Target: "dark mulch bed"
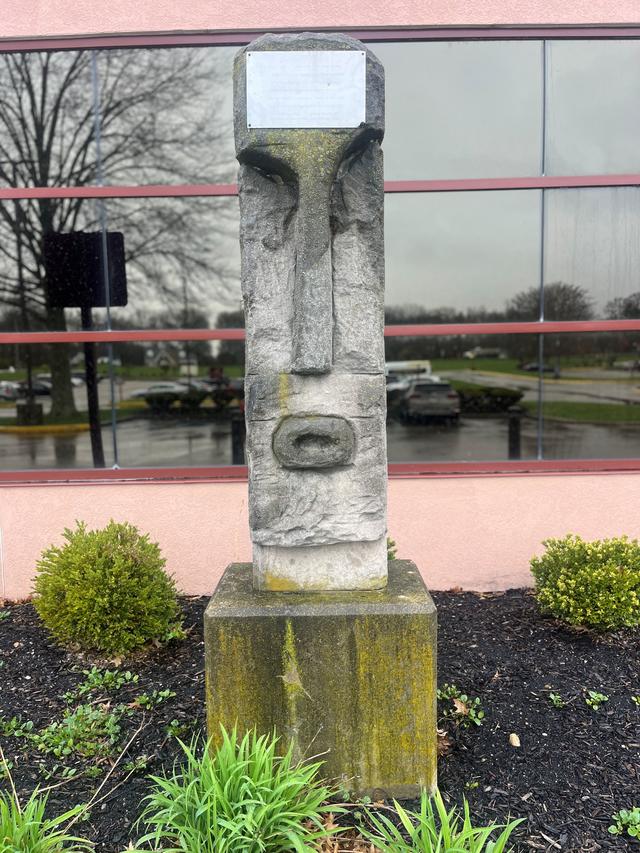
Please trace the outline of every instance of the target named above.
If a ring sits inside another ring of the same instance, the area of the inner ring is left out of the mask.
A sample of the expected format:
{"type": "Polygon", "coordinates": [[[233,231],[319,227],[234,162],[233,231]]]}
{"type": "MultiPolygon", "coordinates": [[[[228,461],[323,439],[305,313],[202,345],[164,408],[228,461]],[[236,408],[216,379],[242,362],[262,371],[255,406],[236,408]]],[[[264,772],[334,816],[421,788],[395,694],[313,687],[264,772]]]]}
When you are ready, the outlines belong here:
{"type": "MultiPolygon", "coordinates": [[[[637,632],[601,639],[569,631],[539,616],[530,593],[512,590],[502,595],[482,596],[466,593],[435,593],[439,616],[439,683],[454,683],[466,693],[480,696],[486,716],[483,726],[461,730],[447,723],[453,745],[440,762],[440,787],[448,798],[459,800],[465,793],[478,820],[505,820],[508,815],[527,818],[519,834],[519,849],[590,851],[613,848],[624,850],[628,843],[606,833],[613,812],[640,802],[640,709],[630,697],[640,693],[640,637],[637,632]],[[585,690],[595,690],[611,697],[597,712],[584,703],[585,690]],[[549,692],[559,693],[568,704],[559,710],[549,701],[549,692]],[[509,745],[510,733],[519,735],[521,748],[509,745]]],[[[177,720],[184,738],[204,727],[202,617],[206,598],[183,601],[189,638],[120,666],[139,675],[139,682],[113,694],[112,702],[131,703],[136,694],[169,688],[177,694],[151,710],[135,709],[123,722],[123,744],[140,728],[128,751],[101,789],[89,820],[79,825],[80,832],[96,842],[99,853],[121,851],[136,833],[132,826],[149,785],[145,775],[170,766],[180,753],[175,738],[168,735],[167,726],[177,720]],[[135,770],[127,763],[144,756],[146,767],[135,770]]],[[[62,695],[78,685],[90,663],[49,643],[30,604],[11,606],[9,617],[0,621],[0,712],[6,719],[18,715],[40,729],[61,715],[67,705],[62,695]]],[[[20,750],[25,742],[4,736],[0,740],[20,793],[27,794],[36,786],[59,785],[50,791],[51,812],[88,800],[109,771],[114,758],[102,760],[100,778],[87,778],[86,771],[96,760],[58,759],[20,750]],[[78,767],[78,778],[62,779],[63,765],[78,767]],[[43,771],[58,764],[53,776],[44,782],[43,771]]]]}

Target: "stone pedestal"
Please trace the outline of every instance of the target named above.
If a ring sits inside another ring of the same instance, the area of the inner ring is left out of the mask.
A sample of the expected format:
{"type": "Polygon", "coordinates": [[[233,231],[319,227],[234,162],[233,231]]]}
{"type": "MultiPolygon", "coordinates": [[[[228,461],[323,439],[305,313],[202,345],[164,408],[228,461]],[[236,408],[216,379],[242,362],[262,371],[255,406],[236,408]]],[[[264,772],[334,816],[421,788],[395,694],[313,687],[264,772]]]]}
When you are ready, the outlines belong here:
{"type": "Polygon", "coordinates": [[[284,747],[293,742],[298,757],[324,754],[323,775],[358,793],[403,798],[417,795],[421,787],[431,790],[436,786],[436,609],[415,565],[409,561],[390,561],[388,587],[378,590],[289,593],[253,590],[251,564],[229,565],[205,612],[206,684],[209,735],[218,740],[222,723],[228,730],[236,724],[241,732],[255,726],[260,733],[277,732],[284,747]]]}

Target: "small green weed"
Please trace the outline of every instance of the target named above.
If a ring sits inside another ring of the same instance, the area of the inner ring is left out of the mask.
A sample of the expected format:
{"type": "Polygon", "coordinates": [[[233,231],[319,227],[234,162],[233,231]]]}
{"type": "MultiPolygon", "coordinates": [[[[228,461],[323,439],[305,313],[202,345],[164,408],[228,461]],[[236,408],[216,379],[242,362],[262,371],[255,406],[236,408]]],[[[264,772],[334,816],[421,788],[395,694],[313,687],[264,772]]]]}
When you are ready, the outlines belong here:
{"type": "Polygon", "coordinates": [[[181,722],[176,719],[172,719],[166,728],[167,737],[182,738],[188,733],[190,727],[188,723],[181,722]]]}
{"type": "Polygon", "coordinates": [[[437,691],[437,699],[451,703],[443,711],[443,716],[452,719],[457,726],[465,728],[474,725],[479,726],[483,724],[485,712],[482,708],[480,698],[470,696],[461,692],[455,684],[444,684],[437,691]]]}
{"type": "Polygon", "coordinates": [[[152,777],[156,789],[147,797],[141,820],[149,831],[138,843],[138,849],[174,849],[204,853],[280,853],[312,851],[314,841],[332,834],[338,829],[324,826],[323,814],[343,810],[326,802],[335,793],[316,779],[321,764],[295,764],[290,750],[283,756],[276,755],[277,737],[259,736],[253,731],[240,738],[234,730],[229,734],[222,729],[222,744],[214,749],[208,744],[199,749],[195,743],[188,747],[182,744],[186,762],[170,776],[152,777]]]}
{"type": "Polygon", "coordinates": [[[640,706],[640,694],[638,695],[632,695],[631,698],[632,702],[638,706],[639,708],[640,706]]]}
{"type": "Polygon", "coordinates": [[[9,618],[11,614],[9,609],[3,607],[3,608],[0,609],[0,622],[5,620],[9,618]]]}
{"type": "Polygon", "coordinates": [[[143,693],[134,698],[134,704],[139,707],[145,709],[151,709],[162,703],[168,699],[176,696],[175,692],[168,689],[159,691],[154,689],[151,694],[143,693]]]}
{"type": "Polygon", "coordinates": [[[63,698],[69,703],[90,693],[99,691],[108,692],[113,692],[120,690],[123,686],[137,684],[140,677],[128,671],[101,669],[93,665],[90,670],[82,670],[85,679],[73,691],[69,691],[64,694],[63,698]]]}
{"type": "Polygon", "coordinates": [[[423,790],[421,798],[419,813],[406,810],[395,800],[394,806],[401,823],[399,827],[389,816],[371,811],[367,811],[367,821],[371,829],[360,826],[360,833],[382,853],[449,853],[503,853],[511,835],[522,820],[512,821],[505,825],[492,824],[475,828],[471,821],[468,803],[464,799],[464,814],[462,820],[455,806],[448,811],[438,790],[432,798],[423,790]],[[501,832],[496,839],[490,838],[495,832],[501,832]]]}
{"type": "Polygon", "coordinates": [[[560,694],[552,692],[549,695],[549,700],[554,707],[560,709],[565,707],[566,703],[560,694]]]}
{"type": "Polygon", "coordinates": [[[6,737],[27,738],[31,736],[34,726],[33,721],[30,720],[24,721],[19,716],[15,716],[8,720],[4,717],[0,717],[0,734],[6,737]]]}
{"type": "Polygon", "coordinates": [[[53,722],[38,733],[30,735],[30,739],[39,752],[51,754],[58,758],[74,753],[86,757],[104,757],[112,754],[118,741],[121,729],[120,721],[125,710],[123,705],[112,709],[107,705],[97,705],[86,704],[77,706],[73,711],[65,710],[62,720],[53,722]]]}
{"type": "Polygon", "coordinates": [[[592,710],[597,711],[605,703],[609,701],[609,696],[589,689],[585,698],[585,702],[592,710]]]}
{"type": "Polygon", "coordinates": [[[622,835],[626,833],[627,836],[640,840],[640,807],[632,807],[630,810],[623,809],[613,815],[611,819],[615,822],[608,829],[609,833],[616,835],[622,835]]]}
{"type": "Polygon", "coordinates": [[[397,545],[395,541],[391,538],[387,536],[387,556],[388,560],[395,560],[397,557],[397,545]]]}

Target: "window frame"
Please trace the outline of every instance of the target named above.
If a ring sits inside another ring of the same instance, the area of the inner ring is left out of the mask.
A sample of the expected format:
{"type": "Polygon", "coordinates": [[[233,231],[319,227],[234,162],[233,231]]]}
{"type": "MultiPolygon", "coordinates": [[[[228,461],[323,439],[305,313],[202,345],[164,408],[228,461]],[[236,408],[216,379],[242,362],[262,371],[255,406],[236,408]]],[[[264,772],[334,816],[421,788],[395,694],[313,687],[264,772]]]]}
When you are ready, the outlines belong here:
{"type": "MultiPolygon", "coordinates": [[[[404,27],[389,29],[341,28],[349,35],[370,43],[389,42],[473,41],[640,40],[640,25],[621,26],[527,27],[404,27]]],[[[247,466],[221,466],[85,469],[61,469],[0,471],[0,485],[29,485],[144,482],[246,482],[247,466]]],[[[391,478],[497,476],[640,472],[640,457],[632,459],[500,460],[493,462],[426,462],[389,464],[391,478]]],[[[249,43],[264,31],[209,32],[39,38],[0,39],[0,53],[83,49],[242,46],[249,43]]],[[[385,181],[385,193],[421,193],[640,186],[640,174],[551,176],[385,181]]],[[[469,334],[538,334],[628,331],[640,331],[640,320],[551,321],[386,325],[386,337],[405,336],[421,337],[469,334]]],[[[195,184],[186,185],[139,185],[64,187],[0,187],[0,201],[42,198],[109,198],[230,197],[238,194],[236,184],[195,184]]],[[[244,329],[145,329],[121,331],[61,332],[22,332],[0,333],[0,344],[18,344],[143,341],[244,340],[244,329]]],[[[293,27],[279,32],[297,32],[293,27]]]]}

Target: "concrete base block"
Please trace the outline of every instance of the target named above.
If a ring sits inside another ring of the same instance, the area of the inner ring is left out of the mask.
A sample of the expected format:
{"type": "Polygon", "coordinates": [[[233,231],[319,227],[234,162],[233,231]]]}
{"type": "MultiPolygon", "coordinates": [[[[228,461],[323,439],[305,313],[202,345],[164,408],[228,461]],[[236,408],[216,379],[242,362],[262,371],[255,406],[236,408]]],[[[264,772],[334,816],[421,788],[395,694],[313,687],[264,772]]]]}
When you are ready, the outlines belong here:
{"type": "Polygon", "coordinates": [[[241,732],[256,727],[259,733],[278,732],[284,747],[292,742],[298,757],[324,754],[324,777],[341,782],[354,793],[403,798],[417,795],[421,788],[434,789],[436,782],[436,609],[415,565],[409,561],[390,561],[388,586],[382,590],[286,593],[253,590],[251,564],[232,564],[227,568],[207,608],[205,618],[206,690],[209,734],[218,742],[222,723],[228,730],[236,724],[241,732]]]}

